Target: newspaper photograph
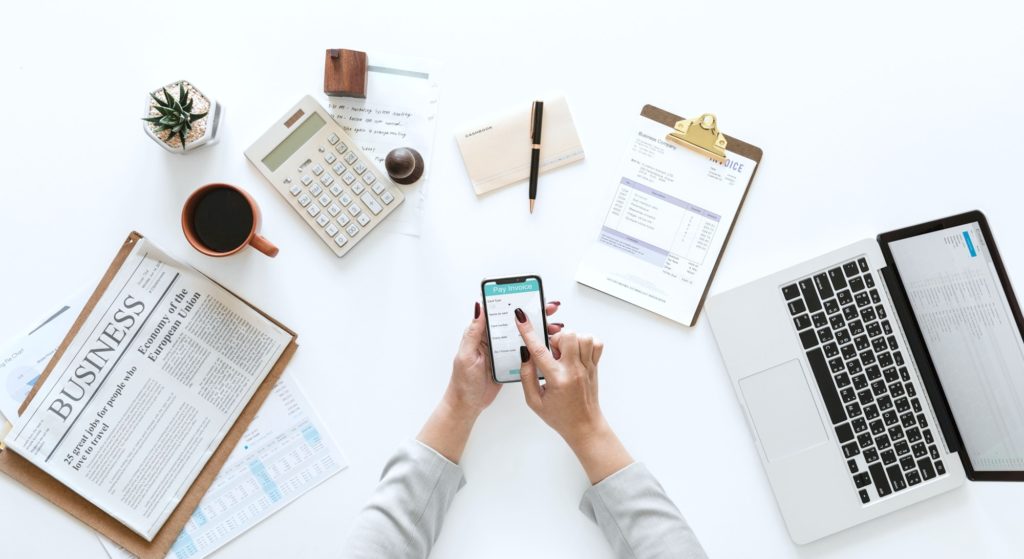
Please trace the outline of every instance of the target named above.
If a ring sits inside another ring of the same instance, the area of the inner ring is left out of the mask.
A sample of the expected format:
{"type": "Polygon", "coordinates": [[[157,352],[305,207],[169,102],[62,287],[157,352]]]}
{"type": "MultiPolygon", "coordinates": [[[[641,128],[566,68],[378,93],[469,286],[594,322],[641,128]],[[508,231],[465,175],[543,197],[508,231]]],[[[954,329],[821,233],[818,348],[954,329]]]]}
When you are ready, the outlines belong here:
{"type": "Polygon", "coordinates": [[[176,261],[143,237],[136,244],[69,345],[3,443],[150,542],[156,535],[289,343],[292,335],[186,264],[176,261]]]}

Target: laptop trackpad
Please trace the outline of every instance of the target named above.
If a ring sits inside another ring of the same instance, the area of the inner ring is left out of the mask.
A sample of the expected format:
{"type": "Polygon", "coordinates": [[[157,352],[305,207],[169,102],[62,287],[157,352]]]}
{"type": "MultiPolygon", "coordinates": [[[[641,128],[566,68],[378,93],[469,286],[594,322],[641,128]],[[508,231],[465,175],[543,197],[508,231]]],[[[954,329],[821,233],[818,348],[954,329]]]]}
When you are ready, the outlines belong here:
{"type": "Polygon", "coordinates": [[[765,451],[768,461],[781,460],[829,440],[799,360],[793,360],[739,380],[742,394],[753,422],[755,431],[765,451]]]}

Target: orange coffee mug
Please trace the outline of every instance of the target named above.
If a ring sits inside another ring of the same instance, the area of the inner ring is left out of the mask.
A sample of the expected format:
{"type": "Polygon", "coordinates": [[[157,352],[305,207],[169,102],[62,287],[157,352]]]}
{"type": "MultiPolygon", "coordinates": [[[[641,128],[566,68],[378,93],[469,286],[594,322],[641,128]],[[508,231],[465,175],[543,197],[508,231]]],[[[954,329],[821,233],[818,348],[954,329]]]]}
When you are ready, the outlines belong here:
{"type": "Polygon", "coordinates": [[[201,187],[189,196],[183,207],[181,221],[184,234],[188,242],[198,251],[208,256],[219,257],[233,255],[249,245],[270,257],[276,256],[279,250],[276,246],[258,233],[261,219],[261,213],[254,199],[245,191],[232,185],[220,183],[212,183],[201,187]]]}

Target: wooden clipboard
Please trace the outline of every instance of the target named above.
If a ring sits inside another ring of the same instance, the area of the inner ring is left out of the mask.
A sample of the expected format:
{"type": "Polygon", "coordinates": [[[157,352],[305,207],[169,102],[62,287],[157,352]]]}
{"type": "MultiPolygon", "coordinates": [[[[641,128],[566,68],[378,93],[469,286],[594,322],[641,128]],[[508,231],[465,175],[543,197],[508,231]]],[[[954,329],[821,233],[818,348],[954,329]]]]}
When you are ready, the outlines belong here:
{"type": "MultiPolygon", "coordinates": [[[[761,165],[763,150],[760,148],[725,134],[728,144],[728,150],[752,160],[757,163],[746,186],[736,209],[736,214],[729,228],[723,241],[722,247],[718,254],[700,299],[689,325],[691,328],[695,325],[707,298],[710,288],[746,200],[751,185],[761,165]]],[[[684,118],[647,103],[642,109],[641,116],[653,120],[666,126],[671,129],[684,118]]]]}
{"type": "MultiPolygon", "coordinates": [[[[280,357],[252,397],[182,499],[151,542],[146,540],[42,470],[12,451],[0,448],[0,470],[37,493],[142,559],[164,559],[187,522],[278,380],[298,347],[295,333],[256,307],[239,298],[266,318],[290,334],[292,338],[280,357]]],[[[24,413],[27,406],[58,362],[85,321],[142,235],[133,231],[126,240],[65,338],[19,409],[19,414],[24,413]]]]}

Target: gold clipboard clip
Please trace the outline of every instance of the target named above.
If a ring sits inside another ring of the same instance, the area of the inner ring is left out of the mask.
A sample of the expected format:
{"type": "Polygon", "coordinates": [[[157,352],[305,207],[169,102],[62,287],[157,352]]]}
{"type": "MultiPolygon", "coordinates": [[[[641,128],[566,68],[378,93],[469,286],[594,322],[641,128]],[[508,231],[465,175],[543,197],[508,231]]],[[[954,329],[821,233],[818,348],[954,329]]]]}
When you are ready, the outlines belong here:
{"type": "Polygon", "coordinates": [[[717,117],[710,113],[706,113],[695,119],[685,119],[677,121],[672,132],[666,136],[666,140],[695,151],[711,158],[720,163],[724,163],[726,159],[725,149],[728,143],[724,135],[717,129],[717,117]]]}

